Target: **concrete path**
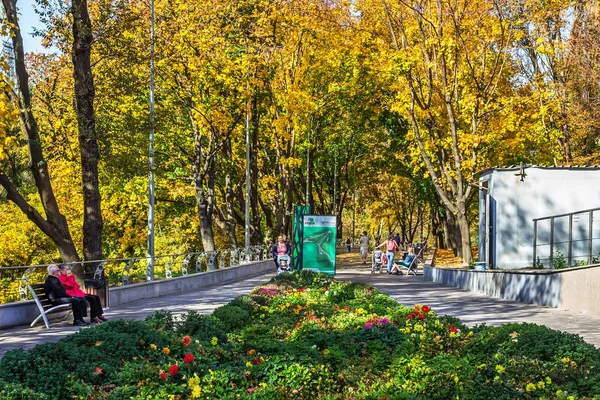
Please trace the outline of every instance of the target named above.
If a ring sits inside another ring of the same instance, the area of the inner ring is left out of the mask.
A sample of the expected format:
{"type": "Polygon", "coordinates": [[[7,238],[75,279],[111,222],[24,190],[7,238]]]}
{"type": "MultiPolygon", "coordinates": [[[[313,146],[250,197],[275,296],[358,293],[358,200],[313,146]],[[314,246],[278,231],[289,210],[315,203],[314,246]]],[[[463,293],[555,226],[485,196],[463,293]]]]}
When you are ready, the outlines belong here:
{"type": "MultiPolygon", "coordinates": [[[[401,303],[410,306],[417,304],[428,304],[438,315],[446,314],[457,317],[470,326],[485,323],[489,325],[497,325],[508,322],[529,322],[546,325],[551,328],[580,335],[588,342],[600,348],[600,318],[588,315],[493,298],[423,280],[422,276],[389,276],[385,274],[370,275],[370,269],[352,261],[358,257],[351,254],[338,256],[339,265],[336,277],[341,280],[367,283],[388,294],[401,303]]],[[[191,293],[141,300],[106,311],[105,315],[110,319],[122,318],[139,320],[159,310],[171,311],[175,315],[192,310],[207,314],[236,297],[247,293],[255,286],[266,282],[275,274],[267,274],[222,286],[207,288],[191,293]]],[[[49,330],[39,327],[34,328],[24,327],[0,331],[0,358],[9,350],[17,348],[29,349],[40,343],[54,342],[69,334],[79,330],[69,322],[57,323],[49,330]]]]}

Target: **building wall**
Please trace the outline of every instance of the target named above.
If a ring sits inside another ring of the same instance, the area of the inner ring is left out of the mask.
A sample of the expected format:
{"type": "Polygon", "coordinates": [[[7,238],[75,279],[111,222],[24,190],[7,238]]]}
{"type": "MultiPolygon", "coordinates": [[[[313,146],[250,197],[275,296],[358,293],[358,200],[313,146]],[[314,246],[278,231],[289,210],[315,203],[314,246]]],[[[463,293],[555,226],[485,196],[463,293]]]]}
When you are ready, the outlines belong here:
{"type": "MultiPolygon", "coordinates": [[[[490,196],[496,201],[495,220],[495,253],[491,258],[496,260],[495,266],[499,268],[521,268],[533,265],[533,240],[534,224],[532,219],[600,207],[600,169],[581,169],[526,167],[525,171],[527,175],[521,182],[518,168],[509,170],[495,169],[482,172],[479,183],[488,180],[490,196]]],[[[542,243],[549,243],[550,221],[543,221],[538,227],[538,245],[537,252],[540,258],[549,257],[550,246],[543,247],[542,243]]],[[[568,217],[555,222],[555,237],[568,238],[568,217]]],[[[587,217],[583,216],[573,223],[574,238],[585,233],[585,227],[590,225],[587,217]]],[[[566,256],[568,248],[566,243],[557,243],[553,251],[559,250],[566,256]]],[[[573,253],[586,251],[584,242],[576,242],[573,253]]],[[[600,240],[594,244],[594,255],[600,251],[600,240]]],[[[484,240],[480,221],[480,243],[484,240]]],[[[595,231],[595,236],[600,238],[600,226],[595,231]]],[[[482,219],[483,209],[479,211],[482,219]]]]}

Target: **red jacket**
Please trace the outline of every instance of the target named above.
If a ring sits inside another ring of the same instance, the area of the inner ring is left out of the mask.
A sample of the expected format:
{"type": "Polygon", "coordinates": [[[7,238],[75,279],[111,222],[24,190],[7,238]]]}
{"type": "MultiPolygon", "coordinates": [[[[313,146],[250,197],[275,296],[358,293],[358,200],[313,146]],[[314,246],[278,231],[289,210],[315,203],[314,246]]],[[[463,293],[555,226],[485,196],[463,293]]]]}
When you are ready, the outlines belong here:
{"type": "Polygon", "coordinates": [[[68,295],[74,297],[85,297],[86,293],[81,290],[76,280],[74,275],[67,276],[61,274],[58,278],[64,287],[68,295]]]}

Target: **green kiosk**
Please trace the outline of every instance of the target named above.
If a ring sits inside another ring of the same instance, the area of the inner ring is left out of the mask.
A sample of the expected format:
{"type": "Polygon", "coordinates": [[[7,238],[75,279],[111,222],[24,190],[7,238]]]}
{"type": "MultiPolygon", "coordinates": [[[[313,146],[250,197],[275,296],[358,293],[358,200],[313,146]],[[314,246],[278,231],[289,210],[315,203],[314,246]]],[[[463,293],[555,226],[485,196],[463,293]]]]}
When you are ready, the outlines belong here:
{"type": "Polygon", "coordinates": [[[303,215],[302,232],[301,269],[307,270],[335,275],[336,269],[336,244],[337,222],[336,216],[330,215],[303,215]]]}

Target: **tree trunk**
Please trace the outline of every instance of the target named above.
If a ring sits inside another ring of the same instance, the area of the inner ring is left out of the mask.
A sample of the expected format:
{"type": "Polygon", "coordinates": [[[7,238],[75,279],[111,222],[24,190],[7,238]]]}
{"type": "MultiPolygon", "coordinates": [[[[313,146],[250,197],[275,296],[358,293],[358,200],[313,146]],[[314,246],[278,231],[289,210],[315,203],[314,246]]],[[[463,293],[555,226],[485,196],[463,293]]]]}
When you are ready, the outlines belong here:
{"type": "Polygon", "coordinates": [[[71,9],[73,16],[73,45],[72,56],[77,118],[78,122],[82,175],[82,181],[84,204],[83,241],[83,252],[85,260],[102,260],[102,236],[103,224],[101,210],[101,199],[99,190],[98,171],[99,152],[95,128],[94,103],[95,91],[90,62],[91,46],[93,39],[92,30],[86,0],[73,0],[71,9]]]}
{"type": "Polygon", "coordinates": [[[214,183],[214,158],[203,160],[202,153],[203,148],[201,139],[201,135],[196,125],[193,125],[194,133],[194,161],[192,165],[194,186],[198,211],[200,233],[204,251],[215,251],[213,228],[214,183]]]}
{"type": "Polygon", "coordinates": [[[52,239],[58,249],[63,262],[79,261],[79,257],[73,242],[66,219],[60,212],[51,184],[47,163],[43,156],[41,143],[36,122],[31,112],[31,100],[28,81],[29,77],[25,66],[23,44],[21,33],[16,12],[16,0],[2,0],[6,16],[9,23],[14,55],[15,70],[18,84],[20,116],[21,123],[27,137],[28,149],[30,157],[29,166],[46,216],[46,220],[19,194],[6,175],[0,170],[0,182],[9,194],[9,199],[15,203],[36,226],[52,239]]]}
{"type": "Polygon", "coordinates": [[[456,219],[460,234],[460,245],[459,250],[462,255],[463,262],[466,266],[472,264],[473,260],[471,248],[470,232],[469,225],[466,214],[460,212],[456,219]]]}

